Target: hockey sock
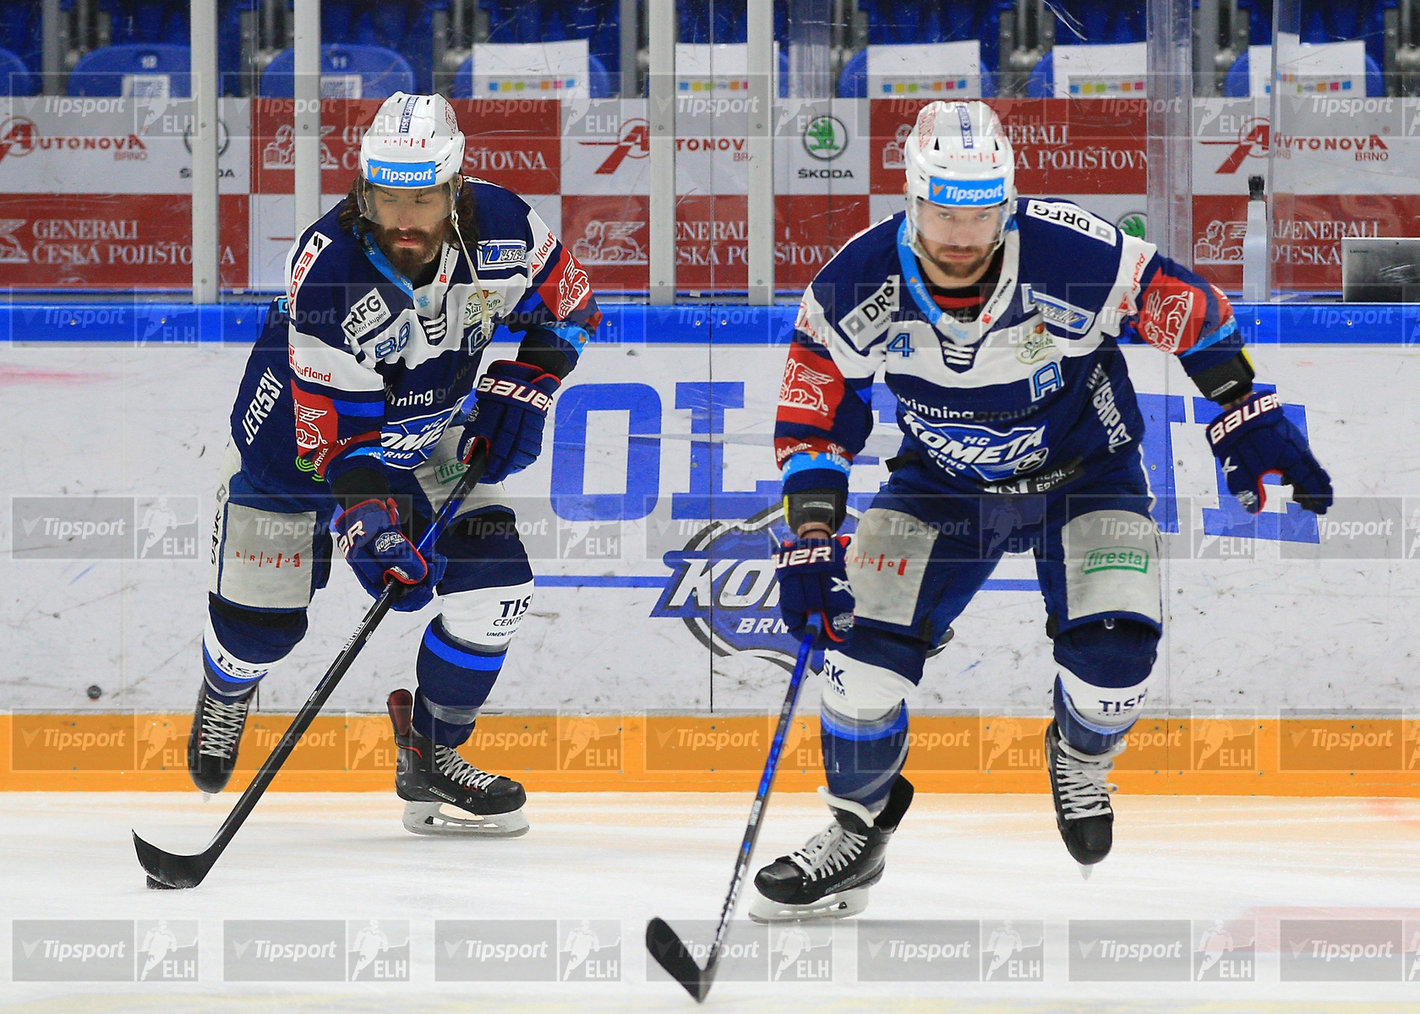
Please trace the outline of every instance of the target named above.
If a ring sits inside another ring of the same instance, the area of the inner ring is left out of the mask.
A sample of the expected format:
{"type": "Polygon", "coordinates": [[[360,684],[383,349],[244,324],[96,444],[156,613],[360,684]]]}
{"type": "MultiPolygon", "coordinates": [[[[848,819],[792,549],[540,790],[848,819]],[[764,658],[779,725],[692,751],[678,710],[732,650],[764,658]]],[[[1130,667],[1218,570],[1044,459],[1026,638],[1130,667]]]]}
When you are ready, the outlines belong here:
{"type": "Polygon", "coordinates": [[[1107,727],[1089,722],[1078,713],[1068,693],[1064,691],[1061,678],[1057,676],[1054,686],[1054,714],[1062,738],[1077,750],[1089,754],[1105,754],[1125,736],[1134,723],[1132,717],[1126,724],[1116,727],[1107,727]]]}
{"type": "Polygon", "coordinates": [[[892,786],[903,766],[907,753],[907,709],[904,702],[900,702],[887,713],[872,719],[850,718],[825,705],[821,709],[821,740],[828,790],[834,796],[860,803],[875,817],[885,806],[892,786]]]}
{"type": "Polygon", "coordinates": [[[1054,713],[1063,739],[1078,750],[1090,754],[1103,754],[1113,747],[1132,727],[1147,696],[1160,633],[1152,627],[1128,620],[1106,620],[1079,626],[1055,636],[1054,656],[1061,669],[1054,684],[1054,713]]]}
{"type": "Polygon", "coordinates": [[[418,732],[437,743],[457,747],[469,738],[479,710],[486,700],[497,678],[506,655],[506,650],[482,651],[455,639],[444,630],[441,618],[436,617],[428,626],[419,651],[416,667],[419,689],[415,696],[412,723],[418,732]]]}
{"type": "Polygon", "coordinates": [[[227,703],[232,703],[248,695],[268,673],[273,665],[286,657],[303,636],[307,628],[305,610],[261,611],[242,608],[209,595],[209,616],[203,639],[203,669],[208,691],[212,696],[227,703]],[[232,649],[231,645],[240,646],[240,654],[232,649]]]}

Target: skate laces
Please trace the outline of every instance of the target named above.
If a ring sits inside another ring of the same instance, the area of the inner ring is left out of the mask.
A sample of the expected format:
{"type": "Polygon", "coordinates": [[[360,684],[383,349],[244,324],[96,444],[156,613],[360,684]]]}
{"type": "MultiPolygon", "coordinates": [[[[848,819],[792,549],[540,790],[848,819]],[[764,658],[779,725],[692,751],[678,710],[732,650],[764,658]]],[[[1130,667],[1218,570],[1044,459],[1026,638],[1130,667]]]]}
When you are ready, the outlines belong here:
{"type": "Polygon", "coordinates": [[[209,695],[203,705],[202,726],[199,749],[200,755],[223,759],[229,759],[243,730],[251,699],[250,695],[236,702],[227,702],[209,695]]]}
{"type": "Polygon", "coordinates": [[[840,871],[859,855],[868,839],[867,835],[848,830],[836,821],[827,828],[809,840],[802,848],[787,857],[812,881],[840,871]]]}
{"type": "Polygon", "coordinates": [[[499,776],[481,770],[464,759],[458,752],[456,748],[436,743],[434,750],[434,762],[439,772],[458,784],[480,791],[486,791],[499,776]]]}
{"type": "Polygon", "coordinates": [[[1114,765],[1114,757],[1123,752],[1127,745],[1122,739],[1106,753],[1098,755],[1086,754],[1077,750],[1061,737],[1055,744],[1059,752],[1054,761],[1057,778],[1057,789],[1064,818],[1068,820],[1111,815],[1109,795],[1117,790],[1117,786],[1107,780],[1114,765]]]}

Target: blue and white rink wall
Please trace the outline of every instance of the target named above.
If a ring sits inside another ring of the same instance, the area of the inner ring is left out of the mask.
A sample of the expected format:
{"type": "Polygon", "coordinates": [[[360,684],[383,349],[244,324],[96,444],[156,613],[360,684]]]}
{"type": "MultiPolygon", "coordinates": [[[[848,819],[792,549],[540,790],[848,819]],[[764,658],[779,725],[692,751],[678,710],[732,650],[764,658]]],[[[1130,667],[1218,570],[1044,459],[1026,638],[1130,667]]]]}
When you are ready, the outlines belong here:
{"type": "MultiPolygon", "coordinates": [[[[762,761],[794,646],[779,624],[769,542],[783,531],[770,435],[794,306],[606,304],[606,325],[558,394],[540,460],[509,483],[537,576],[537,596],[476,735],[547,788],[742,787],[762,761]]],[[[1322,519],[1300,511],[1278,487],[1261,516],[1248,516],[1228,495],[1202,431],[1215,414],[1171,358],[1142,345],[1125,349],[1149,428],[1144,453],[1163,535],[1167,624],[1147,719],[1121,778],[1149,791],[1412,793],[1420,755],[1420,713],[1410,714],[1420,595],[1419,311],[1414,305],[1308,303],[1236,306],[1262,383],[1274,385],[1336,483],[1337,505],[1322,519]]],[[[0,378],[9,433],[0,468],[9,505],[0,515],[0,592],[9,631],[0,646],[0,788],[182,787],[186,725],[198,683],[216,477],[237,382],[266,309],[256,304],[203,307],[130,301],[0,306],[0,378]]],[[[1036,789],[1044,771],[1036,762],[1054,668],[1030,556],[1008,556],[931,661],[914,707],[914,765],[928,765],[927,789],[1036,789]]],[[[416,641],[427,618],[392,613],[369,643],[311,732],[310,765],[293,764],[291,788],[384,786],[385,695],[412,680],[416,641]]],[[[261,689],[270,745],[356,624],[367,601],[343,566],[312,606],[310,635],[261,689]]],[[[865,508],[899,442],[891,395],[879,388],[877,428],[851,474],[855,508],[865,508]]],[[[817,693],[807,688],[785,787],[815,784],[817,693]]]]}

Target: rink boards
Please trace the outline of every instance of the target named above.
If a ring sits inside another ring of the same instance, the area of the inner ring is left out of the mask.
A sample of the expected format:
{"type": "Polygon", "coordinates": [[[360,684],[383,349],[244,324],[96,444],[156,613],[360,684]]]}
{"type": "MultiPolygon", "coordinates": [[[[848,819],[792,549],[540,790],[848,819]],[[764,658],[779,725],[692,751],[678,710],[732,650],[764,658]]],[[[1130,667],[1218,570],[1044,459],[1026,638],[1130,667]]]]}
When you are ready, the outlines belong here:
{"type": "MultiPolygon", "coordinates": [[[[784,690],[792,642],[778,626],[769,534],[782,529],[770,438],[791,308],[609,306],[607,331],[559,393],[541,459],[511,485],[538,580],[537,599],[476,733],[477,761],[543,789],[739,789],[753,786],[784,690]]],[[[1149,703],[1117,778],[1126,791],[1413,794],[1420,717],[1407,713],[1420,542],[1420,477],[1411,465],[1419,322],[1410,307],[1305,305],[1240,309],[1262,380],[1274,383],[1336,482],[1339,503],[1321,523],[1274,495],[1260,519],[1247,516],[1227,497],[1201,431],[1214,414],[1173,362],[1144,346],[1126,350],[1150,429],[1143,448],[1163,535],[1167,627],[1149,703]]],[[[0,660],[0,788],[187,788],[183,757],[203,623],[213,489],[236,382],[261,314],[256,307],[201,308],[132,303],[16,306],[0,311],[0,378],[14,433],[0,470],[11,503],[0,516],[0,583],[10,630],[0,660]]],[[[1054,671],[1030,558],[1010,556],[955,625],[957,638],[930,661],[914,707],[912,771],[927,791],[1038,791],[1045,785],[1039,745],[1054,671]]],[[[393,686],[411,684],[414,650],[425,619],[396,615],[376,633],[276,785],[291,789],[379,789],[389,782],[392,752],[382,701],[393,686]]],[[[366,600],[340,566],[311,609],[311,634],[267,682],[242,759],[255,767],[357,622],[366,600]]],[[[780,787],[809,789],[818,782],[816,684],[808,682],[780,787]]],[[[877,430],[853,470],[854,509],[865,507],[897,445],[889,397],[880,398],[877,430]]]]}

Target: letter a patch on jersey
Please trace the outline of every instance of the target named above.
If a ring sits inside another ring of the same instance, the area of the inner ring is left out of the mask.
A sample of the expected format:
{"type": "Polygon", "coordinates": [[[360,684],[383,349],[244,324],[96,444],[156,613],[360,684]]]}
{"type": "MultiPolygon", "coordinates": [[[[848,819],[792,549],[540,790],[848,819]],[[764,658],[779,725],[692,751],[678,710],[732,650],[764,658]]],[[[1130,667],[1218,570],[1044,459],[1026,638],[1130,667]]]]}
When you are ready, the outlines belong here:
{"type": "Polygon", "coordinates": [[[778,414],[779,420],[825,428],[830,428],[835,413],[844,395],[844,382],[842,376],[831,361],[803,345],[796,343],[791,347],[780,389],[778,414]]]}

